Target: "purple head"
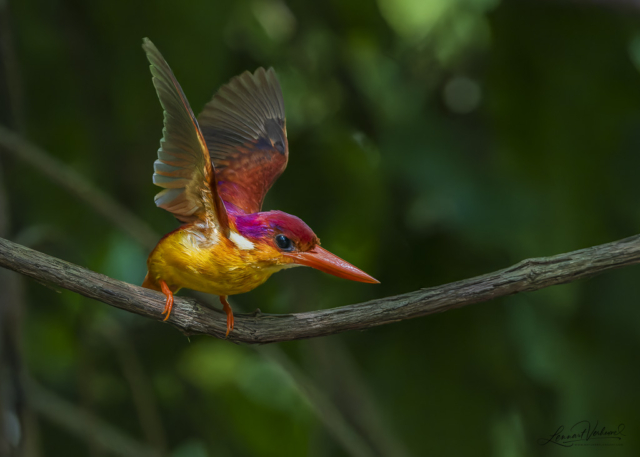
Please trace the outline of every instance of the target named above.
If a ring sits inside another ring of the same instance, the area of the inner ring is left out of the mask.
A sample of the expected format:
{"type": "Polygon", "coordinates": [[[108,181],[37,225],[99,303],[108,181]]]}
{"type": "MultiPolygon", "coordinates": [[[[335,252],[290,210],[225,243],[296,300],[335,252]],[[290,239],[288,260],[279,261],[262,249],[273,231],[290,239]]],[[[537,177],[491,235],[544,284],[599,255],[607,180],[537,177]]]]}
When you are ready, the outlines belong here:
{"type": "Polygon", "coordinates": [[[238,232],[245,237],[253,241],[265,241],[269,242],[279,249],[287,251],[288,250],[307,251],[314,248],[320,241],[309,226],[299,218],[281,211],[269,211],[245,215],[237,216],[235,220],[238,232]]]}
{"type": "Polygon", "coordinates": [[[376,279],[335,255],[319,246],[319,240],[310,228],[299,218],[280,211],[271,211],[245,215],[238,215],[235,219],[236,226],[240,234],[252,241],[260,243],[266,242],[281,252],[281,263],[294,263],[300,265],[308,266],[339,277],[351,280],[370,283],[379,283],[376,279]]]}

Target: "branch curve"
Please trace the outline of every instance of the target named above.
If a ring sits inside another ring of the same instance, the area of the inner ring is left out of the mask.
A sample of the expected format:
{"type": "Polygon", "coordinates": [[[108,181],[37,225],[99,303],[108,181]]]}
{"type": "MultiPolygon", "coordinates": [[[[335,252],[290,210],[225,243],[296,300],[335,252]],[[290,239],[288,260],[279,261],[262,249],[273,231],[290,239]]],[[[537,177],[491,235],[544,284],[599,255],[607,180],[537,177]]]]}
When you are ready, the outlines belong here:
{"type": "MultiPolygon", "coordinates": [[[[528,292],[593,276],[611,270],[640,263],[640,234],[621,240],[549,257],[543,257],[524,260],[510,267],[483,275],[439,286],[357,304],[316,311],[284,315],[236,315],[235,328],[228,339],[240,343],[262,344],[332,335],[350,330],[361,330],[403,320],[410,319],[486,301],[520,292],[528,292]]],[[[0,266],[10,269],[44,283],[61,287],[121,309],[160,321],[165,302],[163,294],[111,278],[65,261],[0,238],[0,266]]],[[[226,331],[226,318],[224,312],[208,308],[191,298],[176,297],[169,322],[187,335],[202,334],[223,338],[226,331]]]]}

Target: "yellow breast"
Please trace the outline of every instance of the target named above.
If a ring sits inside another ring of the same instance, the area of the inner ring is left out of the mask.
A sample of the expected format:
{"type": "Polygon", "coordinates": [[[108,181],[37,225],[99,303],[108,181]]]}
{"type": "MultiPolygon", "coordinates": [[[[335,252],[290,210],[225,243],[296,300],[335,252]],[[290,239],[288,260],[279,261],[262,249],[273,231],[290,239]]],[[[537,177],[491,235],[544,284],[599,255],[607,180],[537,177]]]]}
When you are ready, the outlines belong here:
{"type": "Polygon", "coordinates": [[[156,284],[162,278],[174,292],[181,288],[186,288],[218,295],[233,295],[247,292],[262,284],[274,273],[289,265],[279,263],[281,256],[277,250],[268,245],[257,245],[233,230],[229,238],[221,236],[214,230],[207,230],[206,226],[192,225],[172,232],[160,241],[148,259],[148,279],[156,284]]]}

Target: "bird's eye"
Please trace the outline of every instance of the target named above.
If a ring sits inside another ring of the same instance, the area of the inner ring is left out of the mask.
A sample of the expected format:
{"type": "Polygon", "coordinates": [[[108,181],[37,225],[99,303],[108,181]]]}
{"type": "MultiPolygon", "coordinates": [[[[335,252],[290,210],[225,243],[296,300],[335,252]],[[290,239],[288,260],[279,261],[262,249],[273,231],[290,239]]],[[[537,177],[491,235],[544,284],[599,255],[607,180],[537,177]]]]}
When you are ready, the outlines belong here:
{"type": "Polygon", "coordinates": [[[291,240],[285,236],[281,234],[280,234],[275,237],[276,245],[282,250],[286,251],[290,251],[293,250],[293,244],[291,240]]]}

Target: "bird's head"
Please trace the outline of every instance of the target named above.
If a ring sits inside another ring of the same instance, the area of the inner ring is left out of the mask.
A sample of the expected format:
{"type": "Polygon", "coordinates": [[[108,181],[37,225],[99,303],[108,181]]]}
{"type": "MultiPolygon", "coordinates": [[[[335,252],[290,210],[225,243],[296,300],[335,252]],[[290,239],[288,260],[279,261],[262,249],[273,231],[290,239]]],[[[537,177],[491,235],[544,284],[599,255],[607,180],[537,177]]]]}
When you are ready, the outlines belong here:
{"type": "Polygon", "coordinates": [[[380,283],[376,279],[330,252],[320,246],[320,240],[305,222],[295,216],[279,211],[270,211],[240,216],[235,219],[236,226],[240,234],[256,244],[275,254],[275,262],[282,267],[298,265],[308,266],[341,278],[368,283],[380,283]]]}

